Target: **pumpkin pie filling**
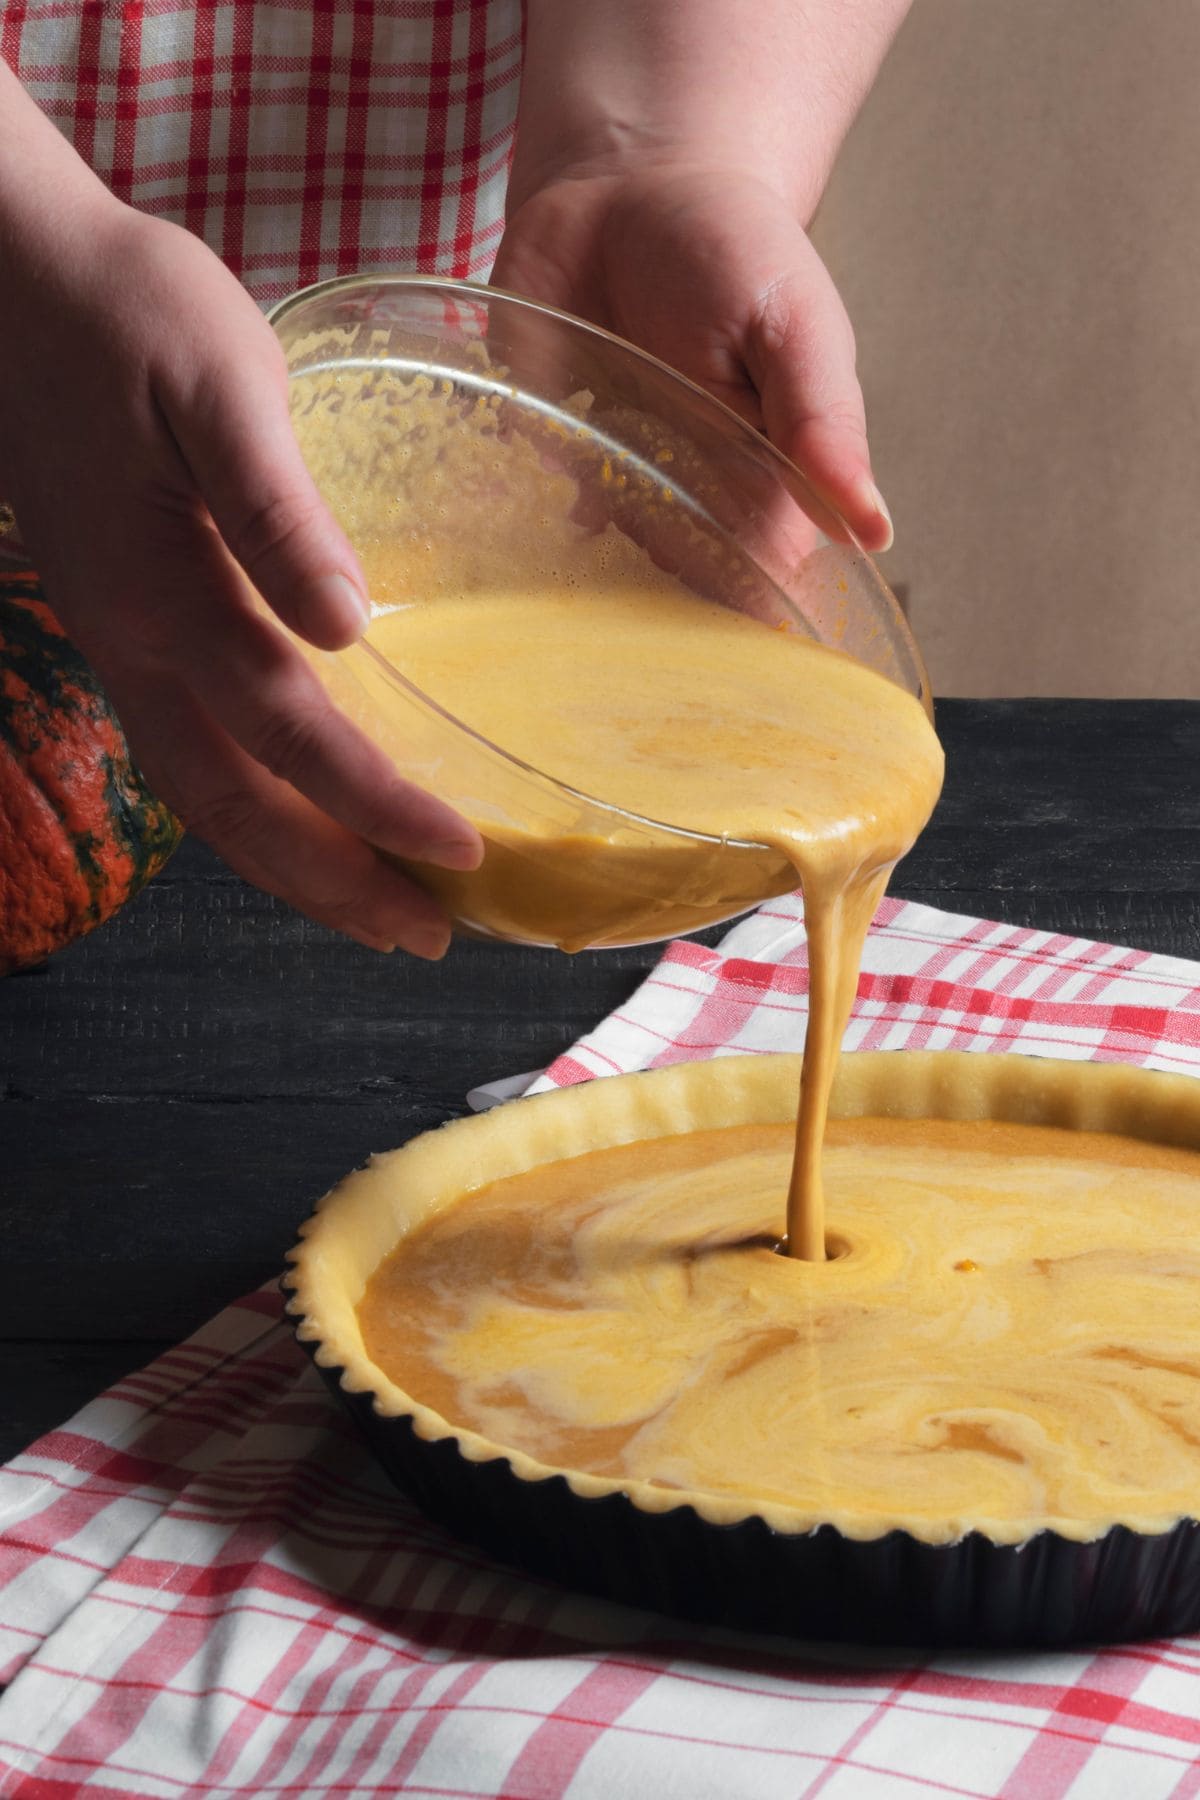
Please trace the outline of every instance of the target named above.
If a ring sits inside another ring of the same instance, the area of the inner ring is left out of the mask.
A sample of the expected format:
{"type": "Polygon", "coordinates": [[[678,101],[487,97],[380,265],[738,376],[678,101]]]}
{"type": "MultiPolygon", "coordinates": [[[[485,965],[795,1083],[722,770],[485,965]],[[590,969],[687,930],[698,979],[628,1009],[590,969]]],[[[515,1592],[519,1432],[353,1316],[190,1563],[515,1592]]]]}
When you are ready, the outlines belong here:
{"type": "MultiPolygon", "coordinates": [[[[918,701],[871,670],[788,629],[766,630],[771,601],[730,564],[736,608],[692,592],[654,534],[588,524],[577,479],[479,404],[463,414],[430,384],[368,375],[293,393],[304,452],[362,557],[374,603],[368,643],[412,684],[480,736],[575,792],[676,829],[676,839],[629,852],[640,890],[678,896],[707,877],[689,837],[758,848],[804,888],[810,967],[810,1014],[802,1076],[790,1058],[734,1072],[728,1061],[520,1104],[509,1118],[452,1127],[476,1154],[425,1140],[349,1179],[346,1221],[362,1229],[356,1245],[319,1219],[299,1258],[299,1294],[313,1332],[312,1271],[341,1268],[340,1321],[327,1352],[428,1436],[454,1435],[472,1456],[506,1455],[519,1475],[566,1471],[579,1492],[627,1491],[652,1510],[690,1500],[717,1521],[759,1514],[794,1531],[832,1521],[849,1537],[874,1538],[898,1526],[934,1544],[978,1530],[1013,1544],[1048,1526],[1087,1540],[1120,1521],[1153,1532],[1194,1513],[1200,1488],[1198,1134],[1123,1133],[1122,1072],[1059,1072],[1011,1106],[989,1102],[1026,1077],[966,1072],[933,1109],[900,1103],[928,1059],[875,1059],[870,1102],[827,1124],[827,1111],[866,931],[891,871],[928,819],[942,780],[941,748],[918,701]],[[435,528],[466,482],[495,490],[486,545],[435,528]],[[417,459],[426,516],[400,518],[394,501],[417,459]],[[1072,1091],[1109,1100],[1080,1124],[1072,1091]]],[[[527,908],[529,882],[543,882],[550,939],[566,948],[598,940],[588,897],[620,879],[620,843],[581,838],[537,844],[560,827],[495,815],[483,800],[471,811],[485,838],[491,903],[527,908]]],[[[443,896],[468,917],[464,892],[443,896]]]]}
{"type": "Polygon", "coordinates": [[[1131,1514],[1176,1519],[1200,1496],[1200,1240],[1200,1155],[1110,1135],[1002,1122],[867,1118],[830,1123],[824,1155],[832,1260],[820,1266],[776,1255],[792,1147],[787,1124],[753,1124],[642,1141],[544,1164],[466,1194],[407,1236],[370,1280],[358,1312],[367,1356],[397,1384],[449,1420],[552,1467],[782,1507],[813,1519],[854,1519],[858,1533],[902,1516],[957,1533],[982,1520],[1011,1529],[1053,1517],[1094,1529],[1131,1514]]]}
{"type": "MultiPolygon", "coordinates": [[[[636,873],[638,889],[672,896],[715,869],[708,846],[715,840],[760,846],[776,878],[764,877],[763,896],[799,882],[804,891],[810,954],[810,1015],[786,1236],[790,1253],[813,1261],[825,1256],[820,1149],[830,1083],[854,994],[863,941],[893,866],[914,842],[940,792],[944,760],[932,725],[915,697],[860,663],[791,629],[769,629],[762,618],[780,598],[748,561],[731,556],[727,576],[738,609],[694,593],[669,565],[688,558],[688,524],[660,495],[645,513],[669,515],[673,560],[610,523],[598,530],[580,516],[581,484],[568,470],[546,467],[545,447],[499,431],[497,411],[483,403],[460,410],[427,380],[400,380],[371,374],[293,383],[293,413],[304,455],[360,552],[374,608],[367,641],[417,688],[491,743],[578,792],[675,829],[676,836],[613,858],[611,845],[582,836],[553,845],[548,888],[564,870],[563,909],[550,934],[563,948],[593,942],[588,885],[609,908],[612,888],[636,873]],[[487,544],[434,529],[463,488],[485,483],[496,490],[487,544]],[[411,479],[414,458],[420,461],[424,516],[401,522],[393,496],[411,479]]],[[[523,887],[548,882],[539,818],[497,820],[482,801],[467,807],[486,840],[481,875],[420,874],[459,916],[469,916],[471,886],[488,881],[524,904],[523,887]]]]}
{"type": "Polygon", "coordinates": [[[503,1457],[523,1484],[560,1471],[581,1498],[621,1492],[648,1514],[688,1505],[714,1525],[757,1517],[786,1534],[831,1524],[847,1539],[874,1540],[898,1529],[927,1544],[951,1544],[974,1531],[998,1544],[1020,1544],[1042,1531],[1089,1543],[1118,1525],[1155,1536],[1196,1515],[1200,1489],[1200,1233],[1200,1091],[1189,1078],[999,1055],[854,1053],[840,1062],[825,1150],[830,1256],[821,1264],[780,1256],[798,1057],[730,1057],[591,1083],[538,1097],[429,1133],[345,1179],[309,1222],[292,1277],[301,1336],[385,1417],[408,1416],[421,1439],[453,1439],[470,1462],[503,1457]]]}
{"type": "MultiPolygon", "coordinates": [[[[1193,1085],[1125,1070],[974,1056],[855,1056],[836,1067],[867,928],[892,868],[923,827],[941,786],[941,749],[917,700],[850,658],[692,593],[641,542],[580,522],[572,478],[539,466],[536,512],[498,501],[494,542],[444,555],[436,530],[380,513],[352,436],[330,436],[301,388],[296,426],[308,457],[360,552],[376,604],[368,643],[408,680],[473,731],[578,793],[678,831],[655,849],[584,836],[538,843],[553,827],[468,805],[488,848],[479,875],[429,875],[459,918],[470,918],[468,883],[503,920],[507,895],[527,917],[534,883],[551,940],[565,949],[603,940],[600,888],[660,889],[668,929],[690,929],[685,908],[709,903],[699,839],[762,853],[761,893],[804,887],[811,1007],[804,1060],[723,1058],[537,1098],[420,1139],[349,1177],[309,1223],[292,1278],[299,1335],[385,1418],[410,1418],[418,1440],[454,1440],[468,1463],[505,1459],[521,1483],[560,1473],[580,1498],[622,1493],[647,1514],[688,1506],[713,1525],[756,1517],[792,1535],[827,1524],[861,1541],[900,1531],[941,1546],[973,1533],[1014,1546],[1047,1529],[1087,1544],[1119,1525],[1156,1535],[1195,1515],[1200,1494],[1200,1212],[1200,1103],[1193,1085]]],[[[484,414],[465,435],[395,432],[397,468],[422,455],[433,524],[463,478],[489,480],[521,442],[501,444],[484,414]]]]}

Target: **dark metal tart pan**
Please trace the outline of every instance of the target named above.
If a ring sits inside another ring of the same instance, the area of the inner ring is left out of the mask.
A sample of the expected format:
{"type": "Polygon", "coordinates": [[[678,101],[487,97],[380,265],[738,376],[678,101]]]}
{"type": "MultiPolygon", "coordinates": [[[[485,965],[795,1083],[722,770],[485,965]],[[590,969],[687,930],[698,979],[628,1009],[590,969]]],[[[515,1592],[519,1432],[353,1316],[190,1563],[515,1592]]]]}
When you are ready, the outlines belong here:
{"type": "MultiPolygon", "coordinates": [[[[308,1223],[284,1281],[298,1338],[390,1477],[434,1521],[514,1566],[621,1603],[730,1627],[799,1636],[902,1644],[987,1647],[1048,1646],[1188,1634],[1200,1628],[1200,1523],[1187,1517],[1158,1532],[1117,1523],[1089,1540],[1040,1529],[1021,1543],[1002,1543],[974,1530],[950,1542],[930,1542],[899,1528],[875,1537],[850,1537],[828,1524],[804,1531],[779,1530],[760,1515],[714,1523],[687,1502],[649,1511],[626,1492],[580,1493],[564,1473],[517,1473],[522,1460],[439,1421],[441,1432],[407,1412],[384,1409],[360,1366],[349,1372],[322,1317],[318,1289],[331,1278],[310,1251],[326,1202],[308,1223]]],[[[953,1065],[993,1065],[991,1085],[1004,1096],[997,1116],[1104,1130],[1200,1148],[1200,1084],[1185,1078],[1016,1057],[905,1054],[904,1116],[972,1116],[945,1099],[956,1085],[953,1065]]],[[[898,1065],[896,1054],[847,1056],[835,1109],[844,1114],[882,1108],[857,1104],[854,1093],[878,1088],[876,1064],[898,1065]]],[[[603,1141],[622,1141],[620,1086],[682,1075],[679,1069],[594,1083],[615,1126],[603,1141]]],[[[722,1087],[731,1123],[739,1116],[738,1064],[762,1063],[762,1058],[722,1059],[722,1087]]]]}

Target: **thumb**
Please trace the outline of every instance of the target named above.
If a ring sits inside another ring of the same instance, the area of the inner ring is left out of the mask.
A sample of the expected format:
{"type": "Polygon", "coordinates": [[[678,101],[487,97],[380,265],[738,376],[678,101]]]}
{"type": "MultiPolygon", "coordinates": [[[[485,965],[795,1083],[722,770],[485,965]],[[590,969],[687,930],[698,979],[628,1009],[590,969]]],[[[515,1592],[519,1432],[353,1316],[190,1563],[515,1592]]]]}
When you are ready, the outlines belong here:
{"type": "Polygon", "coordinates": [[[811,243],[803,237],[789,269],[765,290],[747,333],[743,359],[759,393],[764,423],[771,441],[794,461],[819,495],[840,513],[865,549],[877,551],[889,549],[893,538],[891,517],[871,473],[863,397],[856,373],[854,335],[837,290],[811,243]]]}
{"type": "Polygon", "coordinates": [[[279,620],[309,642],[325,650],[341,649],[358,638],[370,615],[365,580],[352,547],[327,508],[304,462],[288,413],[286,362],[272,330],[254,313],[251,332],[241,334],[236,355],[229,351],[214,367],[211,363],[186,387],[178,383],[156,394],[163,414],[221,538],[279,620]]]}

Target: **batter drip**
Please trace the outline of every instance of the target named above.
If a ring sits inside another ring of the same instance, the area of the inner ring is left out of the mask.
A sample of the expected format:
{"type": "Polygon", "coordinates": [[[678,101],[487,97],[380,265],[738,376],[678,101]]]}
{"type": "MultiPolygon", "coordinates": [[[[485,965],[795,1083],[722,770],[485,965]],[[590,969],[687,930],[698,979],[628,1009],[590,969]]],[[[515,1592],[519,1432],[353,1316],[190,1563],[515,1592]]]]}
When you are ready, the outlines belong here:
{"type": "Polygon", "coordinates": [[[563,837],[537,816],[498,819],[485,802],[464,806],[486,839],[487,856],[478,876],[419,871],[458,917],[471,917],[472,896],[487,887],[493,911],[540,905],[553,940],[565,947],[593,942],[588,890],[611,908],[613,885],[634,878],[639,891],[704,900],[704,883],[723,878],[737,851],[713,857],[712,840],[762,846],[763,896],[799,881],[804,891],[810,967],[810,1013],[786,1231],[790,1253],[816,1262],[825,1257],[820,1148],[831,1083],[857,980],[863,940],[895,862],[912,846],[940,791],[943,754],[919,701],[863,664],[792,631],[765,625],[779,596],[733,556],[725,574],[740,611],[698,596],[671,571],[701,560],[676,507],[641,537],[582,518],[580,470],[547,467],[545,445],[499,431],[496,407],[481,401],[461,409],[431,384],[370,374],[296,385],[293,410],[305,455],[360,552],[375,606],[367,641],[420,690],[488,740],[574,790],[690,833],[623,853],[609,838],[563,837]],[[487,490],[487,542],[436,529],[467,491],[487,490]]]}

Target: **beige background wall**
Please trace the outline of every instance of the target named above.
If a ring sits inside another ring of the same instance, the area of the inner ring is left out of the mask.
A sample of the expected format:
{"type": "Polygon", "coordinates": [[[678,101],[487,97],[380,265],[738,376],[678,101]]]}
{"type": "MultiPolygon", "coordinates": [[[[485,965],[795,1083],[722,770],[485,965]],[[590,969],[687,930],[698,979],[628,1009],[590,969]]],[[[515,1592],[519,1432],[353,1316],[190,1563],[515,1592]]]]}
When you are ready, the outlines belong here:
{"type": "Polygon", "coordinates": [[[1200,0],[917,0],[876,89],[845,147],[815,231],[857,329],[877,473],[896,520],[897,541],[883,565],[906,599],[940,694],[1200,695],[1200,0]]]}

